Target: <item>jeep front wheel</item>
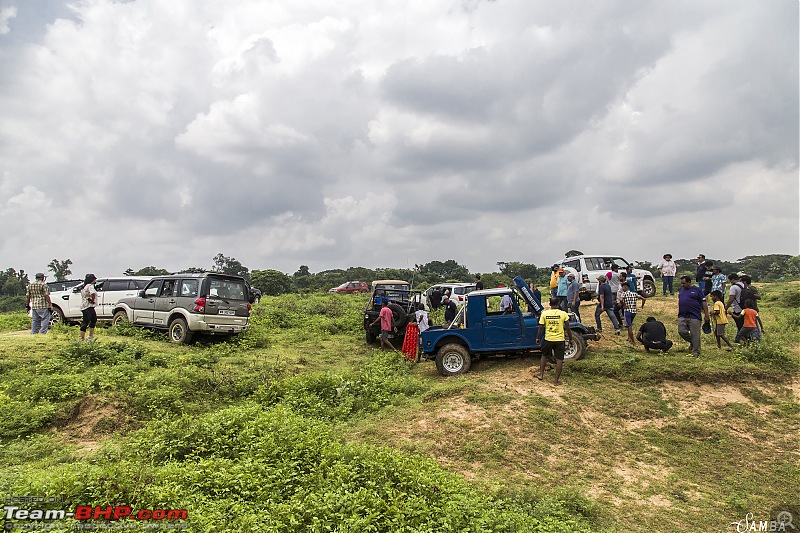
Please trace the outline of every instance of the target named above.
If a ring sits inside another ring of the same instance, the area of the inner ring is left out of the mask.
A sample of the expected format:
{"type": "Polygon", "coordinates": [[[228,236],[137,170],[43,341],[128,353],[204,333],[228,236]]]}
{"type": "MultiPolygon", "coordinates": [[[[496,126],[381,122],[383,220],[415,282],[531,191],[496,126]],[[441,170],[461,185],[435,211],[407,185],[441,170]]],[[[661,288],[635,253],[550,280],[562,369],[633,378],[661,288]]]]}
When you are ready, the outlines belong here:
{"type": "Polygon", "coordinates": [[[175,318],[169,325],[168,331],[169,341],[178,344],[186,344],[190,342],[193,335],[191,331],[189,331],[186,321],[182,318],[175,318]]]}
{"type": "Polygon", "coordinates": [[[655,282],[651,279],[646,279],[642,281],[642,286],[641,295],[645,298],[653,297],[656,293],[656,287],[655,282]]]}
{"type": "Polygon", "coordinates": [[[451,343],[440,348],[436,356],[436,367],[440,374],[444,376],[450,376],[462,374],[469,371],[471,364],[471,358],[467,349],[463,346],[459,344],[451,343]]]}
{"type": "Polygon", "coordinates": [[[580,333],[573,331],[572,334],[572,342],[567,342],[564,357],[564,361],[580,360],[584,355],[586,350],[586,342],[580,333]]]}

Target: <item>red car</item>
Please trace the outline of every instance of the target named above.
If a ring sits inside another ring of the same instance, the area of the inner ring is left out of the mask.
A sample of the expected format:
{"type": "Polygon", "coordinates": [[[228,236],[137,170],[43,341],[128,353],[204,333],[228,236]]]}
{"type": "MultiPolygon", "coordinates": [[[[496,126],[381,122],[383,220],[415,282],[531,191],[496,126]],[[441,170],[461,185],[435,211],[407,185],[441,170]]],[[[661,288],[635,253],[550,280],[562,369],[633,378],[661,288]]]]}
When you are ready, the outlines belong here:
{"type": "Polygon", "coordinates": [[[360,292],[368,292],[369,288],[366,282],[356,281],[350,281],[344,283],[337,287],[331,288],[328,292],[350,294],[360,292]]]}

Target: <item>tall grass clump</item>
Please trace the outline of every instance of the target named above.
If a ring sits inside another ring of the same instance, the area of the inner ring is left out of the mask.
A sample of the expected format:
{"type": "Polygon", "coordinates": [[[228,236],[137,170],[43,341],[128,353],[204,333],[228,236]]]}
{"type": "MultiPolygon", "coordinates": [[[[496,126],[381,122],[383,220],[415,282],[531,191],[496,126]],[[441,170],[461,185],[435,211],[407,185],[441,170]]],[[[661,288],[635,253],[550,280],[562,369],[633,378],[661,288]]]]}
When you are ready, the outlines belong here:
{"type": "Polygon", "coordinates": [[[259,405],[246,403],[207,415],[155,422],[102,452],[96,460],[54,466],[46,471],[19,471],[0,480],[0,491],[11,494],[60,494],[71,504],[106,505],[121,501],[136,508],[186,508],[192,532],[236,531],[309,532],[336,531],[481,532],[488,531],[529,532],[559,531],[592,532],[591,517],[576,511],[568,499],[561,503],[555,498],[533,500],[527,494],[498,495],[467,483],[462,477],[445,471],[432,459],[400,453],[386,448],[346,444],[330,425],[320,420],[297,414],[282,406],[265,410],[259,405]]]}

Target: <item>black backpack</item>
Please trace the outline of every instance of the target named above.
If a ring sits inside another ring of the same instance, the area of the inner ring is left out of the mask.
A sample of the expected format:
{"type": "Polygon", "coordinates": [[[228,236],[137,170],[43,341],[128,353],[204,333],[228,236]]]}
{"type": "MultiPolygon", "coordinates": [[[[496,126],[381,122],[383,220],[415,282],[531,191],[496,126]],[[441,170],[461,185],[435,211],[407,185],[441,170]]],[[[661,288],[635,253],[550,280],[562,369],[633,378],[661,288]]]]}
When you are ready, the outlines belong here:
{"type": "Polygon", "coordinates": [[[746,284],[740,281],[741,290],[739,296],[738,302],[739,306],[743,309],[745,304],[748,300],[753,300],[755,309],[756,298],[755,294],[751,288],[746,284]]]}

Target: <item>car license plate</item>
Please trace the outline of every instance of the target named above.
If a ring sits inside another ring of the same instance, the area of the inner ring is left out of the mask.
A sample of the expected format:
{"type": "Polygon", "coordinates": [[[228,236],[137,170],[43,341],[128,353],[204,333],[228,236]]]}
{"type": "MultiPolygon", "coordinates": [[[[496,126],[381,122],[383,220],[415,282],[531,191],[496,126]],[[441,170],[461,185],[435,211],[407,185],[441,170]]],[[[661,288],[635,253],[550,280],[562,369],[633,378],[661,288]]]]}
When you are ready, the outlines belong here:
{"type": "Polygon", "coordinates": [[[222,315],[226,315],[233,316],[235,315],[235,311],[233,310],[219,310],[219,314],[222,315]]]}

